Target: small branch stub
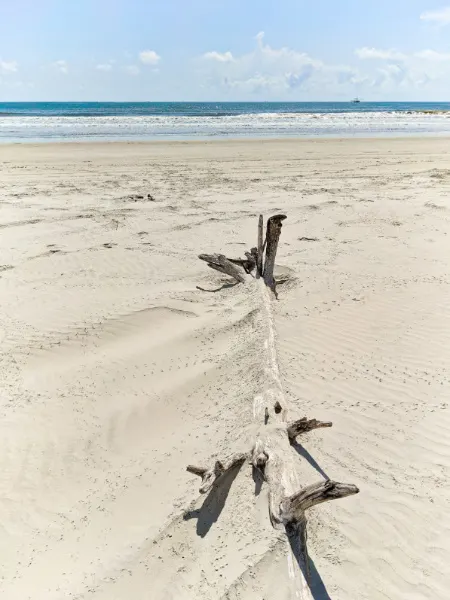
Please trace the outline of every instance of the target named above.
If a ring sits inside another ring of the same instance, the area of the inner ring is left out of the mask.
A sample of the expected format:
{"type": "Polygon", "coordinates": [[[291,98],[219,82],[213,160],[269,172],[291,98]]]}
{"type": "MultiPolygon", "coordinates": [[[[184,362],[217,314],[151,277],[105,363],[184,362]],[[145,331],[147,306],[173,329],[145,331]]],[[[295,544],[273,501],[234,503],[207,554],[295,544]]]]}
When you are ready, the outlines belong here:
{"type": "Polygon", "coordinates": [[[238,465],[241,466],[248,457],[248,454],[238,453],[233,455],[225,461],[216,461],[213,467],[209,469],[190,465],[186,468],[187,471],[202,478],[202,483],[199,489],[200,493],[203,494],[207,493],[216,483],[220,476],[238,465]]]}
{"type": "Polygon", "coordinates": [[[252,248],[250,252],[245,252],[246,259],[226,259],[230,262],[234,264],[242,267],[247,274],[251,274],[254,269],[255,269],[257,261],[257,247],[252,248]]]}
{"type": "Polygon", "coordinates": [[[303,418],[287,425],[287,431],[290,442],[294,442],[299,435],[306,433],[315,429],[332,427],[332,422],[322,422],[315,419],[308,420],[306,417],[303,418]]]}

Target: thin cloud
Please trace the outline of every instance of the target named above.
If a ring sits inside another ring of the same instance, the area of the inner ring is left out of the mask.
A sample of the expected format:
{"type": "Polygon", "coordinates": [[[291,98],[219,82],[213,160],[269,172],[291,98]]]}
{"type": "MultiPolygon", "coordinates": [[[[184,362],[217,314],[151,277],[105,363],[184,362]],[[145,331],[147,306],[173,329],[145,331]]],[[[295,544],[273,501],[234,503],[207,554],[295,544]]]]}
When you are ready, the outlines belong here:
{"type": "Polygon", "coordinates": [[[234,59],[232,53],[228,51],[223,53],[221,53],[216,51],[212,51],[204,54],[203,57],[204,58],[208,60],[213,60],[215,61],[224,63],[229,62],[233,62],[234,59]]]}
{"type": "Polygon", "coordinates": [[[18,71],[18,63],[15,61],[4,61],[0,59],[0,73],[5,74],[9,74],[14,73],[18,71]]]}
{"type": "Polygon", "coordinates": [[[450,24],[450,6],[446,7],[439,9],[425,12],[420,15],[420,19],[426,21],[433,23],[444,25],[450,24]]]}
{"type": "Polygon", "coordinates": [[[140,73],[140,68],[135,65],[129,65],[125,67],[124,68],[124,69],[129,75],[136,76],[140,73]]]}
{"type": "Polygon", "coordinates": [[[255,37],[256,40],[259,46],[262,46],[264,41],[265,33],[264,31],[260,31],[255,37]]]}
{"type": "Polygon", "coordinates": [[[64,60],[59,60],[55,62],[51,65],[61,73],[63,74],[67,74],[68,72],[68,63],[64,60]]]}
{"type": "Polygon", "coordinates": [[[145,50],[141,52],[140,51],[139,58],[140,62],[146,65],[156,65],[160,62],[161,58],[154,50],[145,50]]]}
{"type": "Polygon", "coordinates": [[[450,61],[450,53],[440,53],[430,49],[427,49],[417,53],[414,55],[418,58],[427,60],[432,61],[441,62],[450,61]]]}
{"type": "Polygon", "coordinates": [[[112,65],[110,64],[98,64],[96,67],[97,70],[105,72],[110,72],[112,69],[112,65]]]}
{"type": "Polygon", "coordinates": [[[367,59],[392,60],[403,60],[407,57],[404,54],[394,49],[380,49],[365,47],[355,50],[355,55],[364,60],[367,59]]]}

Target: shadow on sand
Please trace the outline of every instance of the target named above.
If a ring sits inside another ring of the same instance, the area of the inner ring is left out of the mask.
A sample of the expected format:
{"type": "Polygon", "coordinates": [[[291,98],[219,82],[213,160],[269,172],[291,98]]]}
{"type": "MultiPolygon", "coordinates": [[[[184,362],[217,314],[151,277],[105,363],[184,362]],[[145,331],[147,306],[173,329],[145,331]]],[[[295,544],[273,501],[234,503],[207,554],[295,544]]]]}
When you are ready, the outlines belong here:
{"type": "Polygon", "coordinates": [[[306,460],[324,479],[328,480],[330,479],[306,448],[300,444],[296,439],[292,444],[292,446],[300,456],[306,460]]]}
{"type": "Polygon", "coordinates": [[[214,523],[217,522],[223,509],[231,487],[243,463],[241,463],[222,475],[218,481],[209,492],[202,505],[199,509],[193,510],[186,513],[183,517],[185,521],[192,519],[197,519],[197,525],[196,529],[197,535],[203,538],[207,535],[214,523]]]}
{"type": "MultiPolygon", "coordinates": [[[[315,600],[331,600],[324,583],[320,575],[315,566],[314,562],[308,554],[307,558],[308,564],[305,564],[305,556],[302,549],[303,541],[298,529],[294,528],[291,532],[286,528],[286,534],[294,557],[305,578],[309,583],[312,596],[315,600]]],[[[303,458],[326,480],[330,479],[327,474],[308,451],[308,450],[296,440],[292,445],[296,452],[303,458]]]]}
{"type": "Polygon", "coordinates": [[[308,555],[307,557],[308,565],[305,564],[305,555],[303,551],[303,540],[298,527],[292,527],[292,529],[286,526],[286,533],[292,553],[306,581],[308,581],[311,593],[314,600],[331,600],[324,583],[312,560],[308,555]]]}

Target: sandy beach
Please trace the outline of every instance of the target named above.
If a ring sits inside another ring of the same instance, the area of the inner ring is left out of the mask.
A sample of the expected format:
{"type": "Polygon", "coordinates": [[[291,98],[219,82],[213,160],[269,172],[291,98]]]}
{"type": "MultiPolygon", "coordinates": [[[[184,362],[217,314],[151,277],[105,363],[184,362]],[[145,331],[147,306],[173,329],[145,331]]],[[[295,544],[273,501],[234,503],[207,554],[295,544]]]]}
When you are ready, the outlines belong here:
{"type": "Polygon", "coordinates": [[[215,504],[203,506],[197,479],[185,471],[187,463],[208,464],[212,457],[238,445],[249,433],[254,395],[258,393],[258,362],[261,340],[252,309],[240,285],[214,292],[226,279],[196,258],[203,251],[238,256],[255,243],[257,215],[287,214],[277,259],[277,271],[288,276],[274,308],[278,358],[284,391],[301,415],[333,422],[333,428],[309,433],[302,443],[316,478],[327,477],[356,484],[361,494],[311,510],[308,542],[317,584],[314,600],[444,600],[449,596],[450,508],[450,419],[449,406],[450,362],[450,139],[432,138],[276,140],[158,143],[0,145],[0,466],[0,597],[9,600],[292,600],[285,538],[272,528],[267,514],[267,489],[255,489],[250,466],[245,465],[215,504]]]}

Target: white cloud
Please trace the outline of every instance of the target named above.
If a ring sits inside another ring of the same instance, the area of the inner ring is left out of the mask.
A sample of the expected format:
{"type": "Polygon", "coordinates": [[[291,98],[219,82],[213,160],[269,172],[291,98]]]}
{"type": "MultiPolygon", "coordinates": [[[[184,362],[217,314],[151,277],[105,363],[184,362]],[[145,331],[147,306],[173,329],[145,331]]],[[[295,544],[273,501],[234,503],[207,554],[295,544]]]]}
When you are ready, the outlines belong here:
{"type": "Polygon", "coordinates": [[[432,96],[438,90],[445,89],[446,81],[450,80],[450,54],[442,53],[429,49],[408,53],[395,48],[382,49],[365,46],[355,50],[355,56],[361,59],[353,65],[327,63],[304,52],[287,47],[273,47],[267,43],[264,33],[260,32],[255,38],[254,47],[250,52],[239,55],[230,51],[226,52],[212,51],[202,55],[197,63],[198,73],[198,89],[210,90],[208,94],[233,99],[261,99],[292,100],[330,97],[348,99],[355,96],[370,97],[406,97],[417,98],[418,94],[432,96]]]}
{"type": "Polygon", "coordinates": [[[425,12],[420,15],[420,19],[422,20],[444,25],[450,24],[450,6],[448,7],[444,7],[440,9],[425,12]]]}
{"type": "Polygon", "coordinates": [[[214,60],[220,62],[226,63],[227,62],[232,62],[234,59],[232,53],[228,51],[224,53],[222,53],[215,51],[211,51],[213,52],[208,52],[203,55],[204,58],[208,60],[214,60]]]}
{"type": "Polygon", "coordinates": [[[4,61],[0,59],[0,73],[5,74],[7,74],[14,73],[18,71],[18,63],[15,61],[4,61]]]}
{"type": "Polygon", "coordinates": [[[124,69],[129,75],[136,76],[140,73],[140,68],[135,65],[131,65],[124,67],[124,69]]]}
{"type": "Polygon", "coordinates": [[[256,74],[250,77],[238,79],[231,79],[226,77],[221,81],[221,86],[233,90],[237,90],[241,93],[247,93],[251,94],[260,93],[268,93],[273,89],[280,86],[280,79],[274,76],[256,74]]]}
{"type": "Polygon", "coordinates": [[[68,72],[68,63],[64,60],[58,60],[52,64],[53,67],[63,74],[67,74],[68,72]]]}
{"type": "Polygon", "coordinates": [[[291,89],[299,88],[309,79],[313,76],[315,70],[314,66],[310,63],[305,65],[294,73],[287,73],[285,76],[287,85],[291,89]]]}
{"type": "Polygon", "coordinates": [[[443,61],[450,61],[450,53],[440,53],[433,50],[428,49],[417,53],[414,55],[418,58],[427,60],[440,62],[443,61]]]}
{"type": "Polygon", "coordinates": [[[383,69],[379,69],[379,72],[385,76],[385,80],[390,80],[396,84],[400,84],[409,80],[410,76],[407,69],[394,64],[387,64],[383,69]]]}
{"type": "Polygon", "coordinates": [[[431,49],[427,49],[409,54],[404,54],[396,50],[380,50],[372,48],[362,48],[355,51],[356,55],[363,59],[378,59],[383,61],[384,65],[372,71],[368,70],[371,80],[370,86],[381,91],[392,90],[393,94],[398,90],[408,90],[411,94],[427,85],[429,89],[431,84],[438,86],[440,81],[443,86],[450,77],[450,53],[442,53],[431,49]]]}
{"type": "Polygon", "coordinates": [[[387,50],[365,47],[355,50],[355,54],[361,59],[369,59],[392,60],[403,60],[407,57],[404,54],[394,49],[385,49],[387,50]]]}
{"type": "Polygon", "coordinates": [[[112,65],[110,64],[98,64],[96,67],[97,70],[105,72],[110,72],[112,69],[112,65]]]}
{"type": "Polygon", "coordinates": [[[155,51],[151,50],[145,50],[139,53],[139,59],[143,64],[150,65],[157,65],[161,59],[161,58],[155,51]]]}
{"type": "Polygon", "coordinates": [[[265,43],[264,32],[259,32],[255,38],[256,44],[252,52],[238,56],[229,52],[222,53],[215,51],[208,52],[202,56],[203,61],[199,64],[202,71],[202,83],[211,88],[221,88],[225,91],[232,92],[234,97],[249,97],[263,94],[267,98],[293,97],[290,94],[297,94],[307,90],[312,93],[319,94],[323,93],[322,85],[353,85],[358,78],[356,74],[344,79],[340,78],[340,73],[350,67],[330,66],[304,53],[286,47],[274,48],[265,43]]]}
{"type": "Polygon", "coordinates": [[[264,31],[260,31],[255,37],[256,40],[258,44],[258,46],[262,46],[263,45],[263,41],[265,36],[265,32],[264,31]]]}

